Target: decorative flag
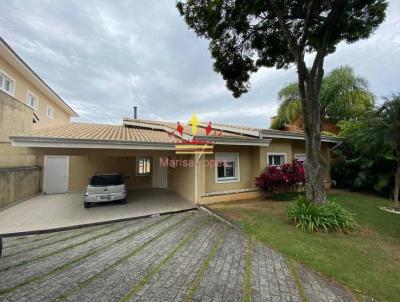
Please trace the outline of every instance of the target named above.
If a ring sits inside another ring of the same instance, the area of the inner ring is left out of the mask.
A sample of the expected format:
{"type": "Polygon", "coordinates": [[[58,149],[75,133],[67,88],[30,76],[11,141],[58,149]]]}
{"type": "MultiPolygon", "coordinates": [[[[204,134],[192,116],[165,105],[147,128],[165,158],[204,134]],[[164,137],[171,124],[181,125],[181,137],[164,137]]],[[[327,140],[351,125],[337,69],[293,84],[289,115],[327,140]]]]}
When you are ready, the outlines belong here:
{"type": "Polygon", "coordinates": [[[190,121],[190,123],[192,127],[192,135],[196,135],[197,131],[197,127],[199,120],[197,118],[196,114],[193,113],[192,117],[190,121]]]}
{"type": "Polygon", "coordinates": [[[182,138],[183,135],[183,131],[185,129],[181,126],[179,122],[177,122],[177,127],[176,129],[182,138]]]}
{"type": "Polygon", "coordinates": [[[206,135],[209,135],[213,129],[212,128],[211,122],[210,121],[205,129],[206,131],[206,135]]]}

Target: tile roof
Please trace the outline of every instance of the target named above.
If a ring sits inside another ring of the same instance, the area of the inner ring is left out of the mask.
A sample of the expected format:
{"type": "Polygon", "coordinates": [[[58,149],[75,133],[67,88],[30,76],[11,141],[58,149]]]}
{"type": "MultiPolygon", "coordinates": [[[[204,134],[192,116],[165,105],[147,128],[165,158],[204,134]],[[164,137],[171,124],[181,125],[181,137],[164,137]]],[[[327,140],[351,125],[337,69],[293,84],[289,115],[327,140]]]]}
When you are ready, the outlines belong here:
{"type": "MultiPolygon", "coordinates": [[[[223,126],[220,124],[216,124],[212,123],[213,131],[207,135],[205,128],[208,126],[204,123],[199,123],[197,130],[196,136],[222,137],[227,138],[241,138],[248,139],[252,137],[250,136],[244,135],[240,132],[245,128],[236,127],[238,128],[234,129],[234,126],[230,126],[232,131],[227,131],[226,129],[222,130],[218,128],[218,125],[223,126]]],[[[178,123],[159,121],[138,119],[124,118],[123,121],[125,125],[131,125],[135,124],[136,125],[140,124],[144,127],[148,126],[149,127],[156,126],[154,127],[160,126],[167,127],[171,129],[171,131],[175,131],[178,123]]],[[[186,124],[180,123],[184,130],[182,131],[186,134],[192,136],[192,127],[190,124],[186,124]]]]}
{"type": "Polygon", "coordinates": [[[130,141],[152,143],[176,143],[178,139],[164,131],[141,128],[128,127],[121,125],[93,124],[95,123],[69,123],[71,124],[66,124],[33,131],[23,136],[25,137],[40,138],[59,138],[64,139],[95,140],[126,141],[130,141]]]}

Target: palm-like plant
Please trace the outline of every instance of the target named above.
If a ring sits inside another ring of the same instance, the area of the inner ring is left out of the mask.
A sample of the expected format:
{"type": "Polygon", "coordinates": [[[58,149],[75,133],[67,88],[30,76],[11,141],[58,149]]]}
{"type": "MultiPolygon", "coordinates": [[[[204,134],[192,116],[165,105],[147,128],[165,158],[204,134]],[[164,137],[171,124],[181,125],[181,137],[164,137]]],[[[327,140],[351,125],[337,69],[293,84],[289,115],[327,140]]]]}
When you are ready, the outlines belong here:
{"type": "MultiPolygon", "coordinates": [[[[374,95],[369,89],[367,80],[362,77],[355,75],[352,68],[348,66],[344,66],[333,70],[323,79],[320,98],[321,106],[321,119],[328,117],[335,122],[357,118],[367,111],[372,109],[374,104],[374,95]]],[[[277,116],[271,124],[271,128],[278,129],[282,127],[286,124],[295,120],[302,116],[302,107],[297,83],[290,83],[282,88],[278,95],[281,103],[278,112],[277,116]]]]}
{"type": "Polygon", "coordinates": [[[399,207],[400,173],[400,93],[389,98],[385,98],[385,102],[379,107],[367,113],[360,123],[348,137],[349,141],[354,144],[354,145],[361,155],[373,155],[382,157],[396,161],[395,184],[393,194],[393,198],[395,203],[395,207],[399,207]]]}

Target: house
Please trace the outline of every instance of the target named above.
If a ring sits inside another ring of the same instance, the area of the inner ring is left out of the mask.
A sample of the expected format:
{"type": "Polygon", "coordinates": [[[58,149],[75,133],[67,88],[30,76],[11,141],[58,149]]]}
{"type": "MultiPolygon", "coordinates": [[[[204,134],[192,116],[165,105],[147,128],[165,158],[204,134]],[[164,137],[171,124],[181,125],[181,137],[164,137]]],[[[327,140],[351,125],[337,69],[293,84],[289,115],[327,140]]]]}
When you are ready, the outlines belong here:
{"type": "MultiPolygon", "coordinates": [[[[257,128],[226,124],[193,122],[186,125],[181,123],[124,118],[120,125],[113,125],[71,122],[71,118],[77,116],[74,110],[45,83],[7,44],[4,40],[0,40],[0,207],[40,192],[47,194],[71,192],[83,192],[91,176],[96,172],[119,171],[129,176],[128,185],[129,189],[140,188],[151,188],[174,191],[194,204],[200,204],[258,197],[259,193],[255,187],[255,178],[268,165],[278,165],[296,159],[305,160],[304,133],[257,128]]],[[[329,150],[338,140],[338,138],[322,136],[322,149],[329,164],[329,150]]],[[[330,177],[328,171],[325,178],[326,184],[330,185],[330,177]]]]}
{"type": "MultiPolygon", "coordinates": [[[[288,131],[293,132],[304,132],[303,121],[303,119],[301,115],[299,117],[292,121],[287,123],[281,127],[280,126],[280,130],[288,131]]],[[[340,129],[335,122],[331,119],[327,117],[325,117],[322,121],[322,129],[323,131],[331,133],[335,135],[339,135],[340,129]]],[[[270,124],[273,125],[276,120],[277,116],[275,116],[271,118],[270,124]]]]}
{"type": "Polygon", "coordinates": [[[0,208],[15,201],[32,195],[40,191],[40,182],[41,174],[37,156],[26,148],[12,148],[9,136],[25,133],[38,129],[69,123],[72,117],[77,116],[76,112],[56,93],[26,63],[0,36],[0,208]]]}
{"type": "MultiPolygon", "coordinates": [[[[194,204],[205,204],[214,202],[253,198],[260,194],[255,187],[255,178],[268,165],[278,165],[296,159],[305,160],[304,134],[283,131],[222,124],[205,124],[200,122],[196,125],[124,118],[122,125],[113,125],[82,123],[72,123],[36,130],[23,135],[11,136],[12,146],[28,148],[42,159],[43,173],[43,192],[48,193],[83,192],[90,176],[99,171],[120,171],[129,177],[128,188],[155,188],[174,191],[194,204]]],[[[329,164],[329,149],[337,142],[336,138],[322,136],[322,151],[329,164]]],[[[327,172],[325,182],[331,183],[327,172]]]]}

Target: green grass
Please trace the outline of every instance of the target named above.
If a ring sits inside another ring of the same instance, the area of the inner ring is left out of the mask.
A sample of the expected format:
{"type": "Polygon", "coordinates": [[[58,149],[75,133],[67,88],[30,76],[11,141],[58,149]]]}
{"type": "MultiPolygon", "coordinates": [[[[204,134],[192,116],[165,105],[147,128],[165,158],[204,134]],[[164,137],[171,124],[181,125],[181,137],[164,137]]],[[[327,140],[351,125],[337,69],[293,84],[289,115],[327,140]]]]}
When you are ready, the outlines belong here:
{"type": "Polygon", "coordinates": [[[283,253],[290,259],[302,262],[327,276],[336,280],[349,288],[359,297],[363,295],[371,296],[379,300],[390,301],[398,301],[400,290],[399,274],[400,270],[400,215],[380,211],[377,206],[388,205],[387,200],[358,194],[338,193],[329,195],[329,198],[334,200],[350,212],[355,214],[355,219],[358,225],[353,233],[347,235],[340,233],[310,233],[304,232],[287,223],[287,207],[292,203],[288,202],[260,201],[246,202],[227,205],[214,205],[213,208],[232,218],[240,221],[248,234],[283,253]]]}

